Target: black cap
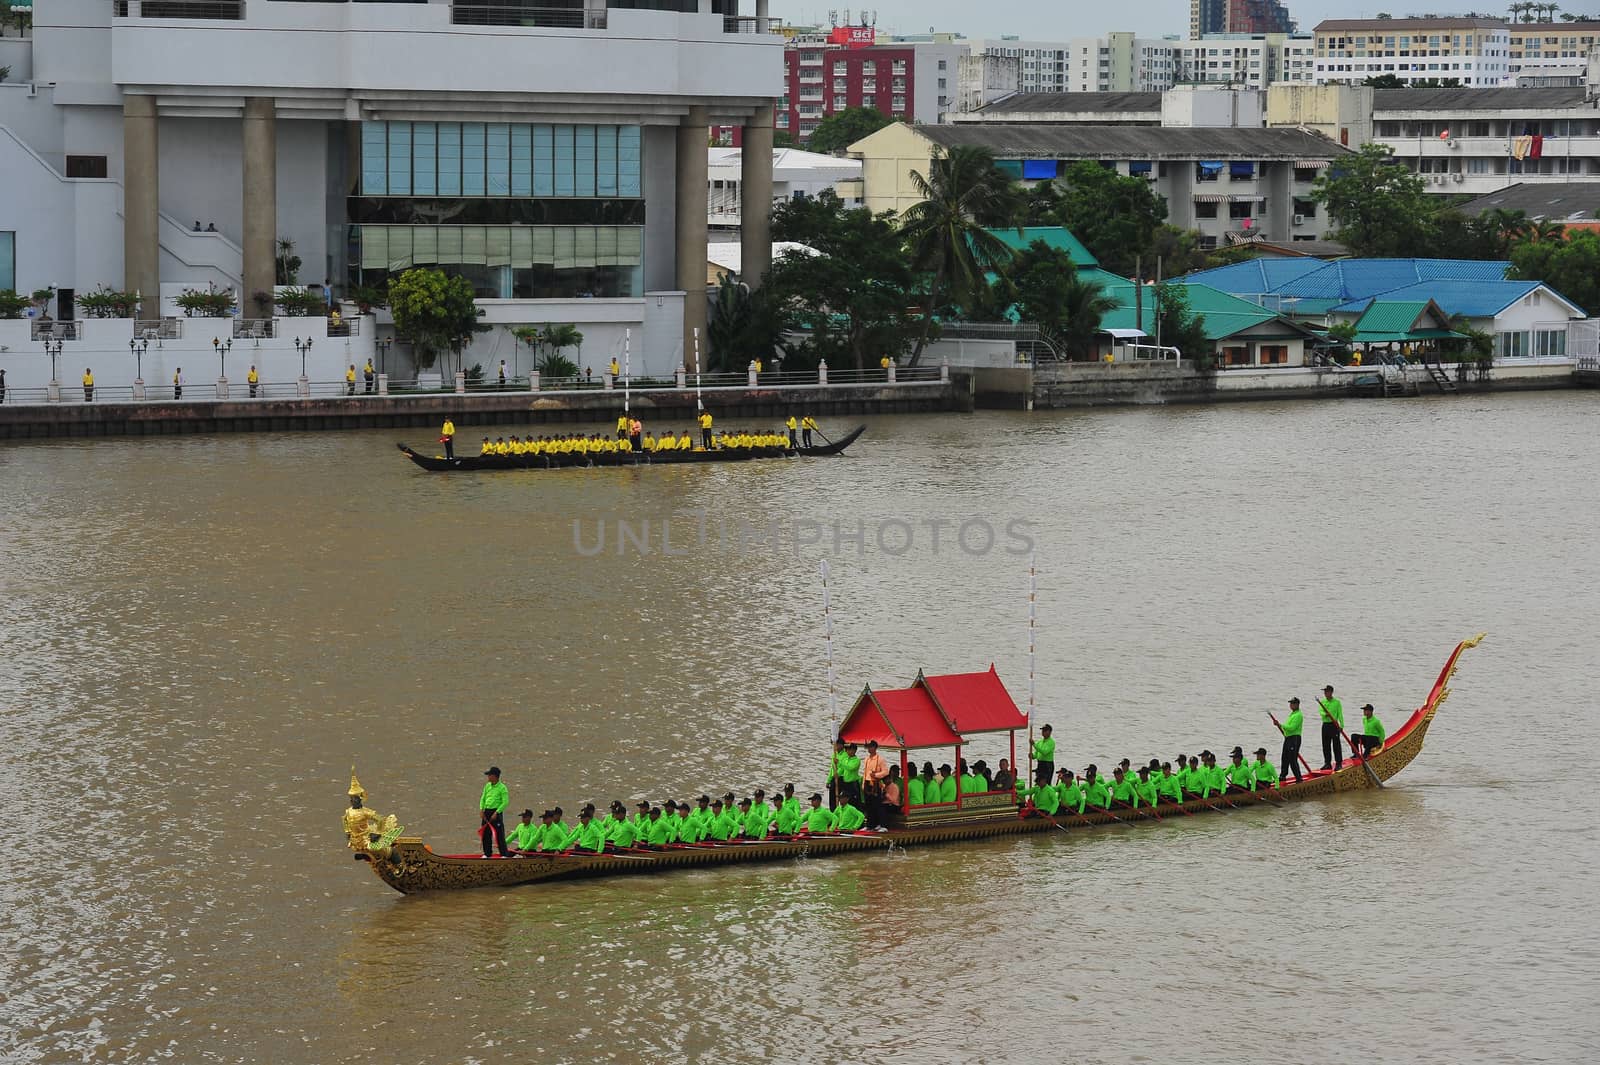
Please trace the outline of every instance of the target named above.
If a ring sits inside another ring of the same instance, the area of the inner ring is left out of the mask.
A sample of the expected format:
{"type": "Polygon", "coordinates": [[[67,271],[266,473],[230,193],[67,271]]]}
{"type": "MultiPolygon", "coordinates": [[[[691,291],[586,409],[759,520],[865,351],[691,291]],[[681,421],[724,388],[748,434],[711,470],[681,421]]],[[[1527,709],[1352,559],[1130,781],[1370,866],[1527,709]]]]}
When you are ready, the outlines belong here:
{"type": "Polygon", "coordinates": [[[647,801],[640,801],[636,804],[637,808],[645,809],[649,809],[651,804],[647,801]]]}
{"type": "Polygon", "coordinates": [[[1233,756],[1238,756],[1242,757],[1243,753],[1242,747],[1236,745],[1231,752],[1233,756]]]}
{"type": "Polygon", "coordinates": [[[1375,707],[1369,703],[1364,705],[1360,708],[1364,711],[1368,711],[1371,710],[1375,712],[1375,707]]]}
{"type": "Polygon", "coordinates": [[[1259,756],[1265,756],[1267,752],[1266,748],[1259,748],[1254,752],[1259,756]]]}
{"type": "Polygon", "coordinates": [[[1291,697],[1288,701],[1290,705],[1294,706],[1298,706],[1300,702],[1299,697],[1291,697]]]}
{"type": "Polygon", "coordinates": [[[1331,692],[1334,690],[1332,685],[1326,685],[1323,690],[1325,692],[1331,692]]]}
{"type": "Polygon", "coordinates": [[[521,814],[521,816],[527,817],[531,818],[533,815],[531,809],[525,809],[521,814]]]}
{"type": "Polygon", "coordinates": [[[487,769],[483,775],[488,776],[498,776],[502,774],[498,766],[492,766],[487,769]]]}

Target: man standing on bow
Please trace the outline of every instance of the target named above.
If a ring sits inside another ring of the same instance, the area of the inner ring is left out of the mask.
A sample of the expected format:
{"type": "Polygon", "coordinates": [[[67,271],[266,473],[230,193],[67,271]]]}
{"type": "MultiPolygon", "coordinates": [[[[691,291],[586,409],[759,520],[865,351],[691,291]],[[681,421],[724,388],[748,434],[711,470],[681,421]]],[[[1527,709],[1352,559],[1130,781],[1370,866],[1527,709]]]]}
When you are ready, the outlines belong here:
{"type": "Polygon", "coordinates": [[[1322,741],[1324,756],[1323,771],[1333,767],[1336,771],[1342,769],[1343,751],[1342,735],[1344,722],[1342,704],[1334,695],[1334,688],[1330,685],[1324,688],[1322,698],[1318,701],[1322,725],[1322,741]]]}
{"type": "Polygon", "coordinates": [[[482,791],[479,804],[480,822],[479,832],[482,839],[482,850],[485,858],[489,858],[497,845],[500,857],[511,857],[505,833],[503,814],[508,804],[508,789],[502,781],[498,766],[491,766],[484,774],[487,779],[482,791]]]}

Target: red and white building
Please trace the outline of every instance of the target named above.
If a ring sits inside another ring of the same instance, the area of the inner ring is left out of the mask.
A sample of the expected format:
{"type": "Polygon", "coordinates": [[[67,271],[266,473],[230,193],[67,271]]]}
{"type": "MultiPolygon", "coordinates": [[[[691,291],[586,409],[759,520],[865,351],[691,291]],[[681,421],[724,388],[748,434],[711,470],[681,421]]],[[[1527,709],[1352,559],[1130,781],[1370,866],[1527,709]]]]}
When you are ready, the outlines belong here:
{"type": "Polygon", "coordinates": [[[912,123],[939,123],[947,112],[956,111],[958,60],[970,50],[966,41],[895,41],[878,44],[875,28],[868,26],[837,26],[828,32],[796,36],[787,43],[785,94],[776,104],[775,126],[804,142],[824,118],[852,107],[872,107],[896,119],[912,123]]]}

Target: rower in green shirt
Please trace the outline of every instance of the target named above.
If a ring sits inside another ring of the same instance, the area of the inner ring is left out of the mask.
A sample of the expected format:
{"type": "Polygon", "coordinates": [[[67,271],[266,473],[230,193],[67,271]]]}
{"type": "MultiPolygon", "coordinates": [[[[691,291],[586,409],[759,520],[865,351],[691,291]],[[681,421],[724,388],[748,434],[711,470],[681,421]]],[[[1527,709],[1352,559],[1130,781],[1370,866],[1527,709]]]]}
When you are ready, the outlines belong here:
{"type": "Polygon", "coordinates": [[[1019,795],[1032,802],[1038,812],[1048,817],[1052,817],[1057,814],[1060,808],[1060,797],[1054,785],[1041,785],[1030,788],[1020,790],[1019,795]]]}
{"type": "Polygon", "coordinates": [[[1323,698],[1318,701],[1319,713],[1322,723],[1322,739],[1324,755],[1323,771],[1332,768],[1336,771],[1342,769],[1343,755],[1342,735],[1344,722],[1342,704],[1333,694],[1334,690],[1330,684],[1324,688],[1323,698]]]}
{"type": "Polygon", "coordinates": [[[484,857],[490,857],[497,844],[499,854],[503,857],[510,856],[503,815],[508,803],[508,789],[502,781],[498,766],[491,766],[484,774],[487,780],[482,790],[479,803],[482,852],[484,857]]]}
{"type": "Polygon", "coordinates": [[[532,811],[526,809],[520,815],[521,819],[519,824],[512,829],[510,839],[511,849],[518,852],[532,851],[535,847],[540,830],[540,826],[534,824],[532,811]]]}
{"type": "Polygon", "coordinates": [[[658,807],[652,807],[645,837],[646,842],[651,846],[662,847],[672,842],[672,833],[670,824],[662,817],[662,810],[658,807]]]}
{"type": "Polygon", "coordinates": [[[716,841],[727,841],[737,832],[737,822],[735,817],[724,809],[722,799],[712,800],[711,808],[712,814],[709,826],[709,838],[716,841]]]}
{"type": "Polygon", "coordinates": [[[835,831],[853,833],[864,827],[866,822],[864,814],[854,806],[848,803],[844,803],[835,811],[836,817],[835,831]]]}
{"type": "Polygon", "coordinates": [[[1304,718],[1300,708],[1300,699],[1292,698],[1288,701],[1289,713],[1281,726],[1283,737],[1280,773],[1280,777],[1285,778],[1292,772],[1297,784],[1302,778],[1300,760],[1304,718]]]}
{"type": "Polygon", "coordinates": [[[766,804],[762,804],[763,810],[754,809],[751,799],[742,799],[739,805],[739,811],[741,818],[741,834],[745,839],[758,840],[764,839],[767,833],[768,824],[764,811],[766,804]]]}
{"type": "Polygon", "coordinates": [[[1265,748],[1259,748],[1255,753],[1257,758],[1250,766],[1254,781],[1257,787],[1275,787],[1278,782],[1278,773],[1266,758],[1267,752],[1265,748]]]}
{"type": "Polygon", "coordinates": [[[805,827],[810,834],[819,834],[833,831],[836,821],[834,813],[822,806],[822,795],[813,793],[810,800],[811,806],[806,818],[805,827]]]}
{"type": "Polygon", "coordinates": [[[1113,802],[1136,809],[1139,805],[1140,797],[1134,781],[1120,766],[1114,769],[1114,784],[1111,791],[1111,797],[1113,802]]]}
{"type": "Polygon", "coordinates": [[[1056,786],[1062,813],[1082,815],[1087,799],[1084,789],[1079,785],[1073,772],[1067,769],[1063,769],[1058,772],[1058,782],[1056,786]]]}
{"type": "Polygon", "coordinates": [[[1036,786],[1051,786],[1055,775],[1054,758],[1056,751],[1056,743],[1051,725],[1047,724],[1041,728],[1041,738],[1032,743],[1031,750],[1035,765],[1034,782],[1036,786]]]}
{"type": "Polygon", "coordinates": [[[605,845],[605,837],[598,822],[594,818],[594,811],[592,807],[586,807],[580,814],[579,826],[570,845],[574,848],[598,853],[603,852],[605,845]]]}
{"type": "Polygon", "coordinates": [[[1163,802],[1180,803],[1184,801],[1182,786],[1179,777],[1172,772],[1172,763],[1167,762],[1162,764],[1161,770],[1156,780],[1158,800],[1163,802]]]}
{"type": "Polygon", "coordinates": [[[1203,765],[1202,770],[1205,774],[1207,793],[1220,795],[1227,790],[1227,772],[1226,767],[1217,763],[1215,755],[1208,751],[1202,753],[1203,765]]]}
{"type": "Polygon", "coordinates": [[[1103,810],[1110,808],[1112,795],[1104,779],[1098,776],[1096,765],[1090,765],[1086,770],[1082,786],[1086,805],[1091,805],[1103,810]]]}
{"type": "Polygon", "coordinates": [[[1371,703],[1363,705],[1362,732],[1358,735],[1352,735],[1352,742],[1360,747],[1361,757],[1368,758],[1381,751],[1387,735],[1384,727],[1380,720],[1376,718],[1374,708],[1371,703]]]}
{"type": "Polygon", "coordinates": [[[633,824],[627,820],[620,820],[613,826],[609,842],[613,847],[620,850],[633,847],[637,840],[636,830],[633,824]]]}
{"type": "Polygon", "coordinates": [[[1152,779],[1149,767],[1141,767],[1138,772],[1138,777],[1134,785],[1141,801],[1148,806],[1155,806],[1158,801],[1158,791],[1156,783],[1152,779]]]}
{"type": "Polygon", "coordinates": [[[1255,778],[1252,768],[1245,762],[1242,747],[1236,746],[1231,753],[1231,764],[1225,768],[1226,781],[1229,786],[1240,790],[1253,792],[1255,788],[1255,778]]]}
{"type": "Polygon", "coordinates": [[[704,838],[699,821],[694,814],[686,804],[680,804],[678,808],[679,819],[678,826],[678,842],[689,844],[697,843],[704,838]]]}
{"type": "Polygon", "coordinates": [[[777,834],[785,836],[792,836],[798,833],[803,822],[803,815],[798,803],[791,800],[785,802],[779,809],[773,821],[773,826],[777,834]]]}

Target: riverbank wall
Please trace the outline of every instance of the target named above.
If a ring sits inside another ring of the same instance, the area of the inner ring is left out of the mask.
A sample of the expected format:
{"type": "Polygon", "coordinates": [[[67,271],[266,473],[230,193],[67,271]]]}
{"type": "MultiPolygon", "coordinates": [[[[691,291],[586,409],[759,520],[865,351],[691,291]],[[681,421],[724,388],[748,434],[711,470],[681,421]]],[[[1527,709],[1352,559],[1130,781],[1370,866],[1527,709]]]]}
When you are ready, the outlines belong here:
{"type": "Polygon", "coordinates": [[[1249,368],[1203,373],[1182,362],[1056,363],[1011,367],[981,367],[973,369],[974,401],[977,408],[1037,410],[1126,405],[1149,405],[1295,399],[1338,399],[1431,394],[1446,391],[1478,393],[1579,387],[1600,374],[1579,372],[1571,360],[1497,362],[1487,379],[1459,380],[1455,365],[1444,366],[1449,383],[1443,390],[1420,365],[1401,370],[1391,367],[1327,367],[1249,368]],[[1389,388],[1374,387],[1373,382],[1381,378],[1380,369],[1388,373],[1389,388]]]}
{"type": "MultiPolygon", "coordinates": [[[[387,396],[362,394],[333,398],[280,398],[123,402],[67,402],[0,405],[0,439],[298,431],[427,427],[436,430],[446,415],[454,419],[463,436],[470,436],[470,427],[604,422],[615,419],[623,410],[624,394],[618,389],[588,389],[569,392],[488,391],[387,396]]],[[[705,389],[700,396],[721,427],[742,422],[774,425],[792,414],[820,417],[972,411],[972,375],[952,370],[949,380],[705,389]]],[[[652,388],[632,392],[629,408],[651,427],[692,428],[697,402],[694,389],[652,388]]]]}

